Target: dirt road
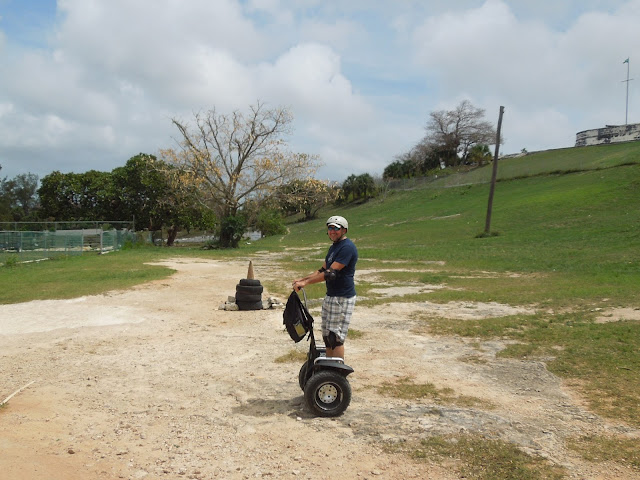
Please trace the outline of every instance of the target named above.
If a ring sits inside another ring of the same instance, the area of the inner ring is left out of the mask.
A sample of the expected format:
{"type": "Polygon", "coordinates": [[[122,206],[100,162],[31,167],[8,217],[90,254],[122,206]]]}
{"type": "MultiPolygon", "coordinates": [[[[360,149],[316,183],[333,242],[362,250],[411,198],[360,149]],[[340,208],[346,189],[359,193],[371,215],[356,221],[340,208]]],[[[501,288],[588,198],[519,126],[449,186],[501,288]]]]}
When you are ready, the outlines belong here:
{"type": "MultiPolygon", "coordinates": [[[[267,478],[292,479],[454,479],[458,477],[452,465],[440,465],[436,461],[416,462],[401,454],[386,453],[382,443],[422,438],[435,433],[473,432],[513,442],[529,452],[566,467],[573,479],[640,478],[640,474],[614,465],[588,464],[564,448],[567,436],[624,431],[638,434],[623,426],[612,424],[585,409],[578,398],[540,363],[499,359],[494,355],[505,346],[496,340],[479,344],[457,338],[438,338],[410,333],[413,312],[436,308],[439,315],[470,317],[511,313],[514,306],[486,305],[393,304],[369,309],[357,305],[352,327],[366,334],[347,343],[347,361],[356,371],[350,377],[354,400],[344,415],[335,419],[313,418],[306,408],[297,381],[298,363],[274,363],[275,359],[294,348],[304,351],[306,342],[294,346],[282,327],[282,310],[231,312],[217,309],[246,275],[248,261],[235,263],[180,259],[163,263],[177,270],[172,277],[124,291],[76,299],[0,306],[0,400],[33,381],[0,409],[0,477],[8,479],[234,479],[267,478]],[[433,382],[438,388],[451,387],[457,394],[472,396],[493,405],[491,409],[454,407],[426,401],[400,400],[379,395],[372,387],[410,375],[418,382],[433,382]]],[[[256,278],[266,280],[272,271],[254,259],[256,278]]],[[[363,270],[358,275],[374,275],[363,270]]]]}

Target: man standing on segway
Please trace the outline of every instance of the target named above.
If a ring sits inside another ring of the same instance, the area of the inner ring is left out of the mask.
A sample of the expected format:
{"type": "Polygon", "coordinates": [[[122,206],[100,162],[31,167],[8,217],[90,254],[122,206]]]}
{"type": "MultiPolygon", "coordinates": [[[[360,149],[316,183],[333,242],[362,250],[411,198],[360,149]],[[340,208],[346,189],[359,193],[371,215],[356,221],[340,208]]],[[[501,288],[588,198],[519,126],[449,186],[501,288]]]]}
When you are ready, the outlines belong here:
{"type": "Polygon", "coordinates": [[[358,258],[358,252],[354,243],[347,238],[348,222],[343,216],[331,216],[327,221],[328,235],[333,242],[329,249],[322,267],[318,270],[304,277],[293,282],[293,288],[296,292],[308,285],[326,281],[326,294],[322,307],[322,333],[326,348],[326,357],[339,357],[344,359],[344,345],[356,300],[356,294],[354,280],[355,269],[358,258]]]}

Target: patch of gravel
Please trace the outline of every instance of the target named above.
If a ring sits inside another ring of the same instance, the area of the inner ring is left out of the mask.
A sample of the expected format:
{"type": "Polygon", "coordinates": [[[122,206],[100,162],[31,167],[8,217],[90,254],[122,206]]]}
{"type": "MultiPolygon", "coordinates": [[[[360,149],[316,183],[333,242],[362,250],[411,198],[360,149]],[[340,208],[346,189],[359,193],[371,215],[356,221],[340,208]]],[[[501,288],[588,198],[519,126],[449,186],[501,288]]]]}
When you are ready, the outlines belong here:
{"type": "MultiPolygon", "coordinates": [[[[347,362],[356,370],[349,378],[353,392],[353,401],[343,416],[333,419],[314,418],[306,408],[296,379],[300,365],[275,363],[276,358],[292,350],[306,351],[307,343],[293,344],[282,328],[282,310],[228,312],[218,309],[247,273],[248,260],[229,262],[181,259],[161,263],[177,270],[172,277],[128,290],[70,300],[35,302],[0,306],[0,398],[34,381],[0,409],[0,470],[4,477],[28,480],[44,478],[69,479],[176,479],[248,479],[253,478],[322,479],[337,468],[343,478],[426,479],[450,480],[458,478],[454,469],[432,458],[420,463],[382,449],[384,442],[400,442],[440,434],[473,433],[504,440],[567,468],[572,479],[639,479],[638,472],[584,461],[565,448],[568,437],[621,432],[638,437],[638,430],[610,422],[586,410],[575,393],[546,369],[544,362],[501,359],[495,355],[507,345],[499,340],[480,342],[452,337],[436,337],[412,332],[418,324],[414,313],[450,318],[483,318],[532,312],[529,307],[484,303],[394,303],[368,308],[357,306],[351,325],[365,335],[346,344],[347,362]],[[463,407],[427,399],[402,400],[381,395],[375,387],[405,378],[478,399],[477,407],[463,407]]],[[[256,278],[288,286],[291,281],[273,268],[267,255],[253,258],[256,278]]],[[[393,295],[413,292],[396,285],[393,295]]]]}

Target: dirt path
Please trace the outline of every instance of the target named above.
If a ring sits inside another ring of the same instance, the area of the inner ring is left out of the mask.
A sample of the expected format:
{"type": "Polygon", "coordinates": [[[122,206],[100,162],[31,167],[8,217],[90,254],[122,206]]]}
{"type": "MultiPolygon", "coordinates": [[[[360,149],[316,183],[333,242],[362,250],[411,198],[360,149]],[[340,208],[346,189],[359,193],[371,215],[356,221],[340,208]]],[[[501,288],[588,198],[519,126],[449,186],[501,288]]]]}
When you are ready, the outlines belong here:
{"type": "MultiPolygon", "coordinates": [[[[623,426],[611,425],[587,410],[542,363],[497,359],[494,354],[504,346],[496,340],[479,345],[456,338],[436,338],[408,333],[412,325],[411,314],[417,310],[440,309],[439,315],[466,316],[497,314],[508,307],[497,305],[463,305],[397,304],[369,309],[357,307],[351,326],[367,334],[347,345],[347,362],[357,370],[350,378],[354,398],[346,414],[336,419],[313,418],[306,409],[297,382],[298,364],[273,362],[275,358],[294,348],[305,350],[306,342],[295,347],[282,328],[282,310],[228,312],[217,309],[246,274],[248,262],[228,263],[198,260],[177,260],[164,263],[178,270],[172,277],[125,291],[71,300],[31,302],[0,307],[0,401],[29,382],[35,381],[0,410],[0,477],[14,479],[125,479],[224,478],[325,479],[332,473],[344,479],[457,479],[454,469],[431,462],[413,462],[401,454],[384,453],[382,442],[418,439],[434,433],[475,432],[517,443],[526,450],[566,467],[574,479],[639,479],[640,474],[610,465],[589,465],[565,449],[567,436],[625,430],[623,426]],[[380,396],[370,387],[414,374],[416,382],[427,382],[490,402],[494,409],[452,407],[425,401],[406,401],[380,396]]],[[[256,267],[256,278],[266,280],[271,269],[256,267]]]]}

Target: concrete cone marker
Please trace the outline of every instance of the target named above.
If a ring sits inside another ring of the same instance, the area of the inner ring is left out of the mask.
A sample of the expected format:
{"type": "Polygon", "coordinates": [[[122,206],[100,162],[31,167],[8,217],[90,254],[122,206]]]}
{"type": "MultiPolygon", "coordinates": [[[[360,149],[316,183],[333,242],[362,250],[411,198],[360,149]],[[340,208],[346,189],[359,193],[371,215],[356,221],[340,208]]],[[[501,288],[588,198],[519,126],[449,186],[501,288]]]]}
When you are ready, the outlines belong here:
{"type": "Polygon", "coordinates": [[[254,279],[254,273],[253,268],[252,261],[250,261],[248,269],[247,277],[245,278],[250,279],[254,279]]]}

